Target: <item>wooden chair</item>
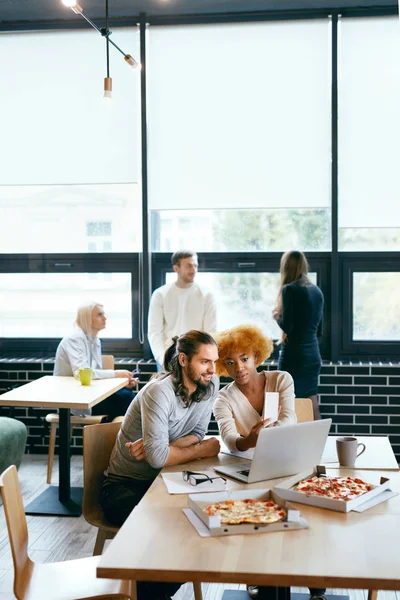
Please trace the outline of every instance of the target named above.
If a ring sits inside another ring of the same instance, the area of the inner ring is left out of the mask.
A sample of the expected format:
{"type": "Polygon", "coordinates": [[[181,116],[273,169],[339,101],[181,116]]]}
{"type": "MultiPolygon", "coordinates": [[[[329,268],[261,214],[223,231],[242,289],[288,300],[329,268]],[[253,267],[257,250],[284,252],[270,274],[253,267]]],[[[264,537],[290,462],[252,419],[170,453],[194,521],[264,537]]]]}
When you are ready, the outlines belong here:
{"type": "MultiPolygon", "coordinates": [[[[51,413],[46,415],[45,419],[50,425],[49,451],[48,452],[47,479],[47,484],[51,483],[55,449],[56,435],[59,424],[59,417],[58,413],[51,413]]],[[[78,425],[87,425],[101,423],[102,419],[107,415],[88,415],[84,416],[71,416],[70,420],[71,432],[71,439],[73,434],[73,428],[78,425]]],[[[110,355],[102,355],[102,367],[105,369],[114,369],[114,356],[110,355]]]]}
{"type": "Polygon", "coordinates": [[[93,555],[101,555],[106,539],[113,539],[119,528],[110,524],[105,517],[100,503],[100,499],[103,476],[103,472],[107,468],[112,451],[121,423],[119,422],[92,425],[88,425],[83,428],[83,459],[84,479],[83,514],[86,521],[98,529],[93,555]]]}
{"type": "Polygon", "coordinates": [[[28,555],[28,531],[16,467],[12,465],[2,473],[0,480],[0,485],[3,501],[14,566],[14,594],[18,600],[54,600],[55,596],[59,600],[67,600],[102,599],[111,598],[136,600],[136,585],[128,581],[104,579],[96,578],[96,570],[99,560],[98,556],[61,562],[39,564],[32,561],[28,555]]]}
{"type": "MultiPolygon", "coordinates": [[[[105,517],[100,502],[101,489],[104,470],[108,467],[109,460],[121,423],[117,422],[84,426],[83,431],[84,495],[83,500],[83,514],[87,522],[99,528],[96,539],[93,555],[101,555],[106,539],[112,539],[118,531],[118,527],[112,526],[105,517]]],[[[201,582],[193,582],[195,600],[203,600],[201,582]]]]}
{"type": "Polygon", "coordinates": [[[314,417],[312,401],[310,398],[295,398],[295,411],[297,418],[297,422],[300,423],[314,420],[314,417]]]}

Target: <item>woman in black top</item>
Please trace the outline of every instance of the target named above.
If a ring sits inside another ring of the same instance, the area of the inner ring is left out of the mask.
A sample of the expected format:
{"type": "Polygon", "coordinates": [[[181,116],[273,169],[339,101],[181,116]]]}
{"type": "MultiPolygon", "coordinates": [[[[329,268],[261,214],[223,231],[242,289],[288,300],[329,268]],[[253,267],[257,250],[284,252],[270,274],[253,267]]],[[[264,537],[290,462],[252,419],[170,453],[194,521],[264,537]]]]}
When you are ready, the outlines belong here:
{"type": "Polygon", "coordinates": [[[289,372],[293,377],[296,397],[303,398],[310,397],[313,403],[314,419],[321,419],[320,414],[317,395],[318,389],[318,381],[321,365],[321,359],[318,338],[322,334],[323,312],[324,298],[322,292],[317,286],[312,284],[308,276],[308,263],[303,253],[298,251],[289,251],[282,256],[280,268],[281,282],[277,300],[277,306],[273,315],[283,332],[282,335],[278,369],[289,372]]]}

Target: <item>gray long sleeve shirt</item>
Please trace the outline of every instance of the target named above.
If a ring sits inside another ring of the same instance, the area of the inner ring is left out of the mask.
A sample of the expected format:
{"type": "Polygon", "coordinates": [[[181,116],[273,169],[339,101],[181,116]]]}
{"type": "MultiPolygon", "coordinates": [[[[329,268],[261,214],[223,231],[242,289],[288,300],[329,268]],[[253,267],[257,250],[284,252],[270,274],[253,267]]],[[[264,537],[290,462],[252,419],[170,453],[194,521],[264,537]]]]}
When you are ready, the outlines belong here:
{"type": "Polygon", "coordinates": [[[208,399],[197,402],[193,402],[186,408],[180,397],[175,394],[171,376],[152,380],[140,391],[132,402],[125,416],[112,453],[106,475],[111,474],[128,477],[140,480],[151,480],[155,478],[167,460],[169,453],[169,443],[180,438],[193,434],[202,440],[207,432],[213,404],[217,396],[219,388],[219,380],[215,375],[212,380],[213,389],[208,399]],[[129,455],[129,449],[125,447],[125,442],[133,442],[143,437],[147,460],[139,461],[129,455]]]}

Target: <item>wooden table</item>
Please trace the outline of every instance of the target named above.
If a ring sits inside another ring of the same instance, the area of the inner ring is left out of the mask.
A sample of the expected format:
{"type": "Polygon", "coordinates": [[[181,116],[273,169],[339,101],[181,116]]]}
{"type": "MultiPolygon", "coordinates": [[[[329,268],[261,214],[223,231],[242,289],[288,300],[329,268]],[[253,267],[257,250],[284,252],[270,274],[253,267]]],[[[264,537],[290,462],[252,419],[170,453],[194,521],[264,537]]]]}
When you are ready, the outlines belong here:
{"type": "Polygon", "coordinates": [[[50,486],[26,507],[25,514],[39,514],[63,516],[79,516],[81,512],[83,489],[70,487],[70,409],[89,409],[125,386],[128,382],[128,378],[114,378],[98,380],[93,380],[90,386],[83,386],[72,377],[45,376],[41,378],[0,395],[0,406],[19,406],[40,408],[59,409],[59,486],[50,486]]]}
{"type": "MultiPolygon", "coordinates": [[[[358,442],[366,444],[366,450],[358,457],[354,468],[358,470],[378,470],[399,471],[399,466],[397,460],[394,454],[388,436],[357,436],[358,442]]],[[[336,449],[336,441],[340,436],[328,436],[321,462],[328,468],[339,468],[336,449]]]]}
{"type": "MultiPolygon", "coordinates": [[[[395,456],[388,437],[386,436],[358,436],[357,441],[366,444],[366,450],[356,459],[355,469],[399,471],[399,465],[395,456]]],[[[328,436],[320,463],[328,469],[340,467],[338,460],[336,448],[336,441],[340,436],[328,436]]],[[[231,455],[228,449],[223,443],[220,436],[216,436],[220,440],[221,446],[221,450],[227,454],[231,455]]],[[[237,456],[241,461],[250,459],[250,457],[237,456]]]]}
{"type": "MultiPolygon", "coordinates": [[[[298,504],[302,514],[309,523],[309,528],[297,531],[201,538],[181,510],[187,506],[187,495],[169,495],[160,475],[122,527],[101,558],[97,572],[99,577],[139,580],[245,583],[268,586],[295,586],[400,590],[400,548],[399,543],[400,495],[363,513],[351,512],[346,514],[298,504]]],[[[187,469],[200,471],[218,463],[231,464],[236,458],[221,454],[217,459],[206,459],[166,469],[172,471],[187,469]]],[[[378,476],[378,472],[341,469],[332,472],[360,476],[367,480],[378,476]]],[[[268,482],[246,485],[229,480],[228,489],[268,488],[268,482]]],[[[390,472],[393,490],[400,491],[400,473],[390,472]]],[[[271,482],[274,486],[280,479],[271,482]]]]}

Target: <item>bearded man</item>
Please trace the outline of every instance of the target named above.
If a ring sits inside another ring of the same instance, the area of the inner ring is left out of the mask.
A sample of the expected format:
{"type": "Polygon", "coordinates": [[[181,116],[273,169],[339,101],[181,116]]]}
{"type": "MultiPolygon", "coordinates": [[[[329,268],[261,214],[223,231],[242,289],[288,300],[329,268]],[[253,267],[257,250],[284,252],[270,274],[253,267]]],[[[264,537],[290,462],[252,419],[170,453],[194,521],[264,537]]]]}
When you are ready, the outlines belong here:
{"type": "MultiPolygon", "coordinates": [[[[120,526],[139,502],[163,467],[185,463],[195,459],[216,456],[221,448],[217,438],[203,439],[208,429],[213,404],[219,391],[219,381],[215,374],[215,364],[218,358],[217,343],[207,332],[193,330],[173,339],[173,343],[163,356],[166,372],[153,379],[140,391],[132,402],[123,420],[105,475],[101,501],[106,518],[114,525],[120,526]]],[[[169,599],[182,584],[145,582],[138,582],[138,600],[169,599]]]]}

